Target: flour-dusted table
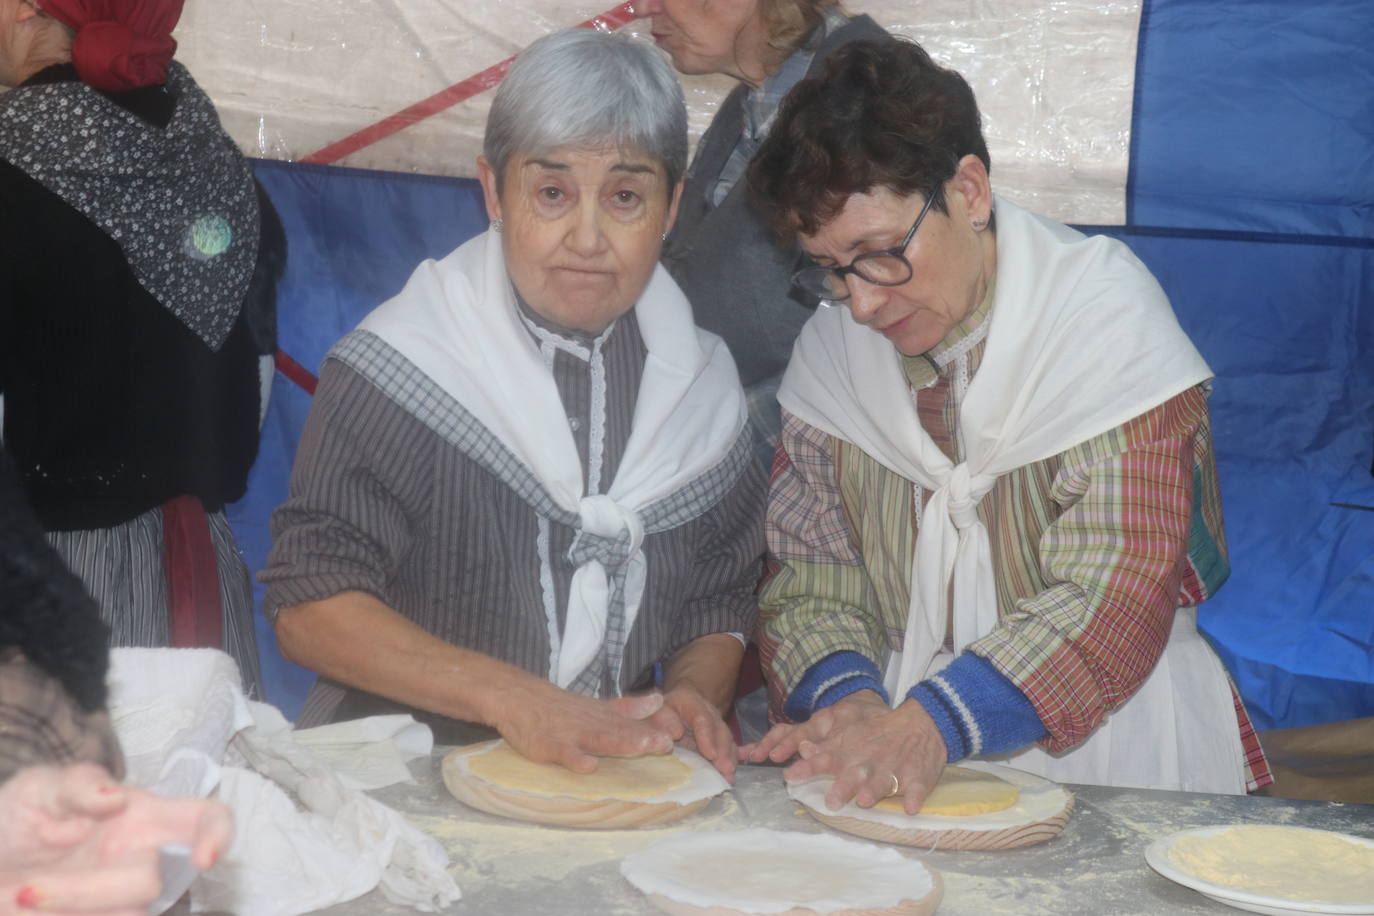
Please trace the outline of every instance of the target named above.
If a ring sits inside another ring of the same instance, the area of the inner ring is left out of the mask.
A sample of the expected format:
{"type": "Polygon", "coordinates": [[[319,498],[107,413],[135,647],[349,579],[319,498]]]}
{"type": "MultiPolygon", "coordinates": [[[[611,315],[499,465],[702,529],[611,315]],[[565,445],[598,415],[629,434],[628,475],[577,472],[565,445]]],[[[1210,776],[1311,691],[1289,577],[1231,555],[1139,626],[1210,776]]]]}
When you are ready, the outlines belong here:
{"type": "MultiPolygon", "coordinates": [[[[1061,835],[1047,844],[999,852],[949,852],[903,849],[943,875],[946,889],[940,916],[1070,914],[1155,916],[1166,913],[1238,913],[1156,874],[1145,862],[1144,849],[1151,841],[1189,827],[1237,823],[1268,823],[1319,828],[1374,838],[1374,806],[1072,785],[1076,800],[1075,812],[1061,835]]],[[[411,764],[417,783],[391,787],[375,794],[446,845],[463,898],[444,912],[480,916],[637,916],[658,913],[619,873],[621,857],[661,837],[681,831],[715,831],[760,827],[807,832],[828,830],[786,796],[780,767],[741,767],[735,788],[692,817],[665,828],[628,831],[565,830],[513,822],[469,809],[450,796],[440,780],[439,762],[446,749],[438,748],[431,758],[411,764]]],[[[362,898],[321,911],[329,916],[398,916],[415,911],[388,904],[377,891],[362,898]]]]}

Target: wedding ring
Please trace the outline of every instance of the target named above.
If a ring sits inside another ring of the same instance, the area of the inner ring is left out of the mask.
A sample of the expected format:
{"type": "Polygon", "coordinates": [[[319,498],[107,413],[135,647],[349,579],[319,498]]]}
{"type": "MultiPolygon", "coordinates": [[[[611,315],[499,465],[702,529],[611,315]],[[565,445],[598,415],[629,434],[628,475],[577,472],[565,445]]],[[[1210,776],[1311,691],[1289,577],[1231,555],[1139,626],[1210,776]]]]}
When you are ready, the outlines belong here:
{"type": "Polygon", "coordinates": [[[888,793],[889,797],[898,795],[900,791],[900,783],[897,776],[894,772],[892,775],[891,773],[892,785],[891,791],[888,793]]]}

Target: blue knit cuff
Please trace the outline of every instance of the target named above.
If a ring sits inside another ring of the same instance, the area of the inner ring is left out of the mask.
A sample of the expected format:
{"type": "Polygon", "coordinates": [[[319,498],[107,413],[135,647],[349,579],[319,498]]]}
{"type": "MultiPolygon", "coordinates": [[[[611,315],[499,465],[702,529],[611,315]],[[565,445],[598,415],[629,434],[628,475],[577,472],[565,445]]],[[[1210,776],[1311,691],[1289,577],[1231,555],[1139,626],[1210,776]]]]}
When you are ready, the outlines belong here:
{"type": "Polygon", "coordinates": [[[919,683],[908,692],[908,697],[920,702],[937,726],[947,746],[949,763],[969,757],[1013,751],[1046,736],[1047,732],[1031,703],[1021,691],[986,660],[970,652],[964,652],[950,665],[939,673],[919,683]]]}
{"type": "Polygon", "coordinates": [[[882,685],[881,674],[875,663],[860,653],[851,651],[840,651],[827,656],[807,670],[784,704],[784,713],[792,720],[798,722],[806,721],[815,711],[824,708],[853,693],[866,689],[876,691],[887,703],[888,697],[882,685]]]}

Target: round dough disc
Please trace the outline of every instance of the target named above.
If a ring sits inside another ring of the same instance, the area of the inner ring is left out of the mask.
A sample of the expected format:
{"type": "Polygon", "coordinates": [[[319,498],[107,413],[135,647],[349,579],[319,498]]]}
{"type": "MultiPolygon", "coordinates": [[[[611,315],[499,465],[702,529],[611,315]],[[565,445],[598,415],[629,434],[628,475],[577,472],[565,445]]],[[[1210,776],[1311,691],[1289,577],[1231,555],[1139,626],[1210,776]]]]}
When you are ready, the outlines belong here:
{"type": "Polygon", "coordinates": [[[488,751],[469,757],[468,765],[473,774],[491,784],[514,790],[536,794],[564,796],[583,800],[622,799],[633,800],[654,797],[686,785],[692,776],[691,768],[673,756],[648,756],[636,758],[600,758],[597,770],[586,774],[573,772],[559,765],[531,762],[502,741],[488,751]]]}
{"type": "MultiPolygon", "coordinates": [[[[928,815],[953,816],[968,816],[1004,810],[1016,804],[1020,797],[1020,788],[991,773],[957,766],[945,766],[935,787],[923,803],[918,813],[928,815]]],[[[904,812],[901,796],[894,796],[879,802],[876,807],[900,813],[904,812]]]]}
{"type": "Polygon", "coordinates": [[[934,911],[944,890],[939,874],[892,849],[860,843],[830,834],[814,834],[754,828],[736,831],[688,832],[664,838],[625,857],[620,872],[658,907],[677,916],[752,916],[757,913],[783,916],[926,916],[934,911]]]}
{"type": "Polygon", "coordinates": [[[961,768],[991,774],[1019,789],[1019,797],[1010,807],[976,814],[949,815],[931,814],[926,808],[914,815],[906,815],[899,805],[892,807],[880,805],[865,809],[851,802],[833,811],[824,801],[834,779],[826,777],[788,784],[788,795],[802,804],[808,813],[833,828],[883,842],[943,849],[1008,849],[1048,841],[1058,835],[1070,819],[1074,797],[1061,786],[1039,776],[984,761],[969,761],[961,768]]]}

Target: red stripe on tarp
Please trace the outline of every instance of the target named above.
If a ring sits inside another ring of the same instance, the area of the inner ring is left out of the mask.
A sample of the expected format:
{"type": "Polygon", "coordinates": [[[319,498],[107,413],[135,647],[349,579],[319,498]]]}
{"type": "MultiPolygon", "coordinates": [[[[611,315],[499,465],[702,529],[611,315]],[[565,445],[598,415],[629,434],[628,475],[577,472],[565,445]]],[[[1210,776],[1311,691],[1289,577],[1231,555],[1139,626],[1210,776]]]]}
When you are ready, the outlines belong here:
{"type": "MultiPolygon", "coordinates": [[[[498,85],[516,57],[512,56],[405,109],[303,158],[302,163],[331,164],[385,138],[498,85]]],[[[576,27],[612,30],[625,25],[637,17],[631,1],[581,23],[576,27]]]]}
{"type": "Polygon", "coordinates": [[[283,350],[278,349],[274,355],[275,368],[288,379],[313,396],[318,383],[317,377],[294,359],[283,350]]]}

